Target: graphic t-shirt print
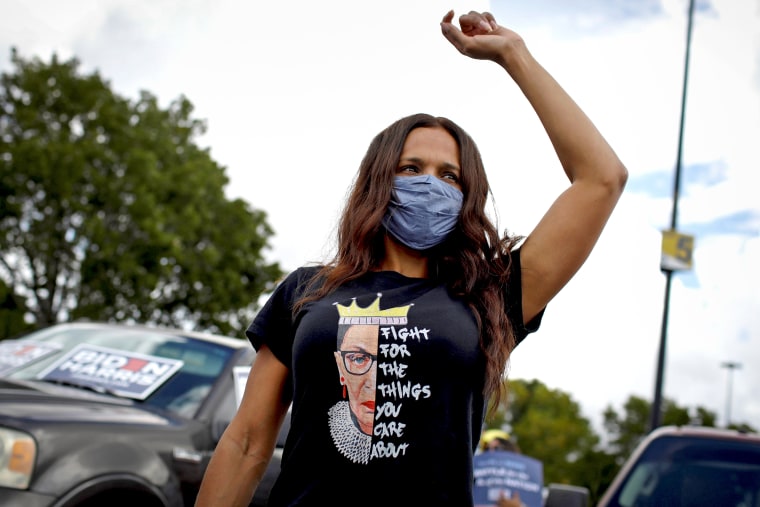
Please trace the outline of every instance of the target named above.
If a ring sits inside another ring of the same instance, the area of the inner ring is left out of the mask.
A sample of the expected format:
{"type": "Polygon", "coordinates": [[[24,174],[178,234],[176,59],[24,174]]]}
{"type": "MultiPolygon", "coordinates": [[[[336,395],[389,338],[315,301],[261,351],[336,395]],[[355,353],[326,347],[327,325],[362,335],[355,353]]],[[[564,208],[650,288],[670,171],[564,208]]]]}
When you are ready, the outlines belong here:
{"type": "Polygon", "coordinates": [[[328,422],[333,441],[339,452],[354,463],[366,464],[372,459],[393,458],[405,454],[410,445],[404,440],[403,403],[430,397],[430,387],[406,379],[409,373],[406,361],[411,355],[407,344],[408,340],[427,340],[429,329],[408,328],[407,314],[413,304],[380,310],[380,300],[383,295],[378,294],[374,302],[362,309],[354,299],[348,307],[335,302],[339,315],[337,347],[334,353],[339,375],[342,397],[328,412],[328,422]],[[378,391],[384,401],[376,407],[378,391]]]}

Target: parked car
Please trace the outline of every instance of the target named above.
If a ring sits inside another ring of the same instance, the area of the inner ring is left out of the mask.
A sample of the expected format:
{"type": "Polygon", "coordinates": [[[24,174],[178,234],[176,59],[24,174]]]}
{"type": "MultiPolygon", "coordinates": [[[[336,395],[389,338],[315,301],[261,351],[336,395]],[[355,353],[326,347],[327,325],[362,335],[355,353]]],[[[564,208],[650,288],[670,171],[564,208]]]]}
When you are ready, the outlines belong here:
{"type": "MultiPolygon", "coordinates": [[[[664,426],[656,429],[646,436],[626,461],[595,507],[760,507],[760,434],[725,429],[691,426],[664,426]]],[[[567,499],[577,503],[579,498],[574,499],[569,491],[567,499]]]]}
{"type": "MultiPolygon", "coordinates": [[[[138,505],[142,507],[175,507],[192,506],[209,459],[221,435],[235,413],[255,351],[247,340],[159,328],[98,323],[72,323],[55,325],[14,340],[0,341],[0,505],[7,507],[90,507],[112,505],[138,505]]],[[[277,452],[251,506],[264,505],[272,482],[279,469],[279,456],[277,452]]],[[[288,425],[281,434],[281,446],[288,425]]]]}
{"type": "Polygon", "coordinates": [[[669,426],[656,429],[645,438],[626,462],[598,503],[598,507],[652,507],[656,506],[689,507],[705,506],[716,507],[760,507],[760,435],[724,429],[686,426],[669,426]]]}

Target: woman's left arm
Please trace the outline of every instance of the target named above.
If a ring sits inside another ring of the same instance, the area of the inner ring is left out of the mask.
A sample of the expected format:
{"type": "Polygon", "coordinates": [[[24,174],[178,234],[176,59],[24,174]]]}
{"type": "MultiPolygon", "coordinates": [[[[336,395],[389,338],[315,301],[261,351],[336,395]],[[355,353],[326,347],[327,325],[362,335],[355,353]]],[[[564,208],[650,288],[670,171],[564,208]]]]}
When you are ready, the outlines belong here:
{"type": "Polygon", "coordinates": [[[491,14],[471,12],[459,18],[461,30],[452,24],[453,12],[448,12],[441,24],[444,35],[461,53],[476,59],[492,60],[504,68],[524,94],[542,123],[571,184],[553,203],[527,238],[521,248],[523,303],[523,315],[526,322],[533,318],[566,284],[584,263],[598,239],[623,191],[628,175],[626,168],[592,122],[561,86],[532,56],[521,37],[514,32],[497,24],[491,14]]]}

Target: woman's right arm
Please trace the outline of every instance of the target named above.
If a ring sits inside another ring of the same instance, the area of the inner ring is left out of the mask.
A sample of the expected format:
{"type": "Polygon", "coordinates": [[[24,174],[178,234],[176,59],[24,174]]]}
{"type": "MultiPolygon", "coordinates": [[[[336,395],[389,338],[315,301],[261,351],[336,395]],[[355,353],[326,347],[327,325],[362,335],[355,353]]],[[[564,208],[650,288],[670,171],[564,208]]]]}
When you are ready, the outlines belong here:
{"type": "Polygon", "coordinates": [[[278,434],[291,400],[291,393],[286,391],[289,370],[272,352],[266,345],[262,345],[255,357],[239,409],[222,436],[212,456],[202,482],[195,507],[219,507],[248,506],[273,454],[278,434]]]}

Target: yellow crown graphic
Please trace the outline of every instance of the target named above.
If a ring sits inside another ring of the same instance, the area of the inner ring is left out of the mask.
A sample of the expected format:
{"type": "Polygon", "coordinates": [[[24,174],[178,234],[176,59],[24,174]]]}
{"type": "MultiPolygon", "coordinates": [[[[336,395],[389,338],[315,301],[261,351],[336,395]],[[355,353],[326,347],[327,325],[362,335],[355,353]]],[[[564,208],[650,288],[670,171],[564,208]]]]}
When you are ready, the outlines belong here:
{"type": "Polygon", "coordinates": [[[412,304],[380,310],[380,301],[382,294],[378,292],[376,300],[365,308],[359,307],[354,297],[349,307],[338,303],[333,303],[338,309],[340,318],[338,324],[363,324],[367,325],[376,324],[394,324],[403,325],[407,323],[407,314],[412,304]]]}

